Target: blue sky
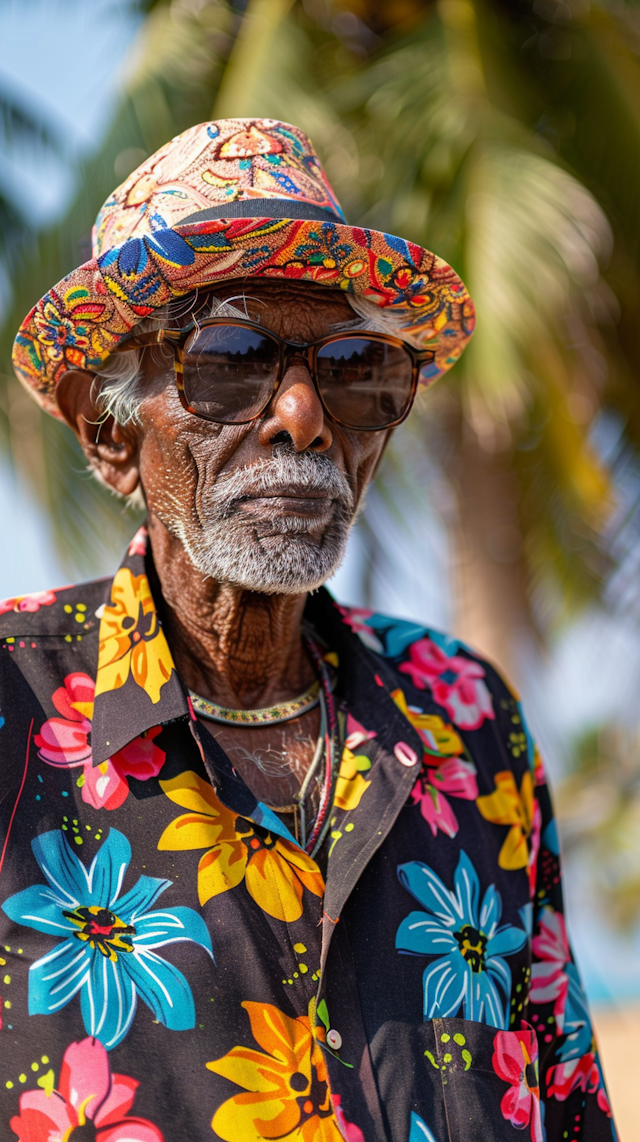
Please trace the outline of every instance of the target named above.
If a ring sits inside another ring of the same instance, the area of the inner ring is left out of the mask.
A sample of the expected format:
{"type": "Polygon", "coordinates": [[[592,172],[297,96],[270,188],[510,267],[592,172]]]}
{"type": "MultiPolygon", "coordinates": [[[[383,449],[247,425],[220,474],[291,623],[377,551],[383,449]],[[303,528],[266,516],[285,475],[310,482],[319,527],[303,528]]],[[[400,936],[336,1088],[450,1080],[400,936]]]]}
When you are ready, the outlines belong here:
{"type": "MultiPolygon", "coordinates": [[[[117,92],[119,73],[138,24],[138,17],[127,0],[3,0],[0,6],[0,82],[30,109],[40,112],[73,153],[95,149],[107,124],[117,92]]],[[[73,190],[73,178],[67,165],[48,160],[40,153],[33,155],[23,152],[14,156],[2,155],[0,175],[4,186],[14,190],[17,204],[35,220],[44,222],[57,215],[73,190]]]]}

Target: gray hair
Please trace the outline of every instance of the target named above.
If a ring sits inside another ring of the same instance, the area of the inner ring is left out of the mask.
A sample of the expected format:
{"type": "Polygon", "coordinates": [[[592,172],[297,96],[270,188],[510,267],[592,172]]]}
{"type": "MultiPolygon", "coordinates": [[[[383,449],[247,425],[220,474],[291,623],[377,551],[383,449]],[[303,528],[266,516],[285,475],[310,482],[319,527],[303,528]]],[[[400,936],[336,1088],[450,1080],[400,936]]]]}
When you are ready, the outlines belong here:
{"type": "MultiPolygon", "coordinates": [[[[113,355],[95,376],[94,393],[100,413],[101,420],[111,416],[118,425],[140,424],[140,407],[145,395],[141,379],[141,349],[113,355]]],[[[401,313],[383,310],[373,302],[359,295],[347,293],[346,297],[359,320],[357,330],[388,333],[398,335],[407,318],[401,313]]],[[[152,318],[143,319],[136,327],[136,332],[141,333],[161,328],[172,317],[182,316],[193,308],[196,299],[192,295],[186,306],[179,301],[164,307],[152,318]]],[[[214,298],[205,317],[233,317],[243,321],[248,319],[245,294],[221,300],[214,298]],[[243,309],[238,308],[235,302],[243,302],[243,309]]],[[[353,328],[352,321],[336,326],[336,330],[353,328]]]]}

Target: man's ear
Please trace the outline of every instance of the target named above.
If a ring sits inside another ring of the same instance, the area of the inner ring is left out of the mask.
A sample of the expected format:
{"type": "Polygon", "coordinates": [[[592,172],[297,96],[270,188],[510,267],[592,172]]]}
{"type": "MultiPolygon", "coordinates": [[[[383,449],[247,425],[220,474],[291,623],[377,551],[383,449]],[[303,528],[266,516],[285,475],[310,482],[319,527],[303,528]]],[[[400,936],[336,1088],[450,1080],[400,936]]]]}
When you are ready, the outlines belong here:
{"type": "Polygon", "coordinates": [[[111,416],[106,417],[95,404],[92,394],[94,375],[84,370],[69,370],[60,380],[56,389],[56,399],[63,417],[76,434],[91,466],[106,484],[122,495],[131,495],[140,483],[138,436],[133,426],[123,427],[115,423],[111,416]]]}

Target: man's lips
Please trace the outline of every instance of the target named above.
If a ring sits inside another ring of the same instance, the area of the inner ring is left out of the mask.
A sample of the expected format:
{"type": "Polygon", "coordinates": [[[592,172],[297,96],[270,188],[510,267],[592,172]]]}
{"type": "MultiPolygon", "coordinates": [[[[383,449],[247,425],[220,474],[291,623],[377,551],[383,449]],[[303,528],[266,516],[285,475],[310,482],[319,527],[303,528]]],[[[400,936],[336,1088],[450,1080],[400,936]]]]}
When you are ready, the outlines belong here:
{"type": "Polygon", "coordinates": [[[325,493],[314,490],[279,491],[262,492],[243,496],[237,503],[238,508],[247,509],[264,507],[270,510],[279,509],[284,513],[291,512],[298,514],[323,514],[327,512],[333,502],[333,498],[325,493]]]}

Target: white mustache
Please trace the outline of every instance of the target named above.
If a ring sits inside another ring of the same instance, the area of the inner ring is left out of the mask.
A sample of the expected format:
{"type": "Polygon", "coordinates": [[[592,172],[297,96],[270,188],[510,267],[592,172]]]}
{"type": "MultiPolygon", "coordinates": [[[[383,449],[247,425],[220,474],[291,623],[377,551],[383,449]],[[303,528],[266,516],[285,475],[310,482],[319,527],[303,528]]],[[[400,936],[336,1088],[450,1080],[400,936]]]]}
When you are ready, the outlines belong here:
{"type": "Polygon", "coordinates": [[[236,504],[247,497],[266,495],[274,496],[294,493],[303,496],[307,493],[322,493],[337,503],[345,517],[350,516],[354,508],[354,496],[347,478],[329,458],[322,454],[305,452],[296,453],[287,448],[276,448],[272,457],[257,462],[220,476],[207,495],[208,506],[214,508],[221,517],[231,514],[236,504]]]}

